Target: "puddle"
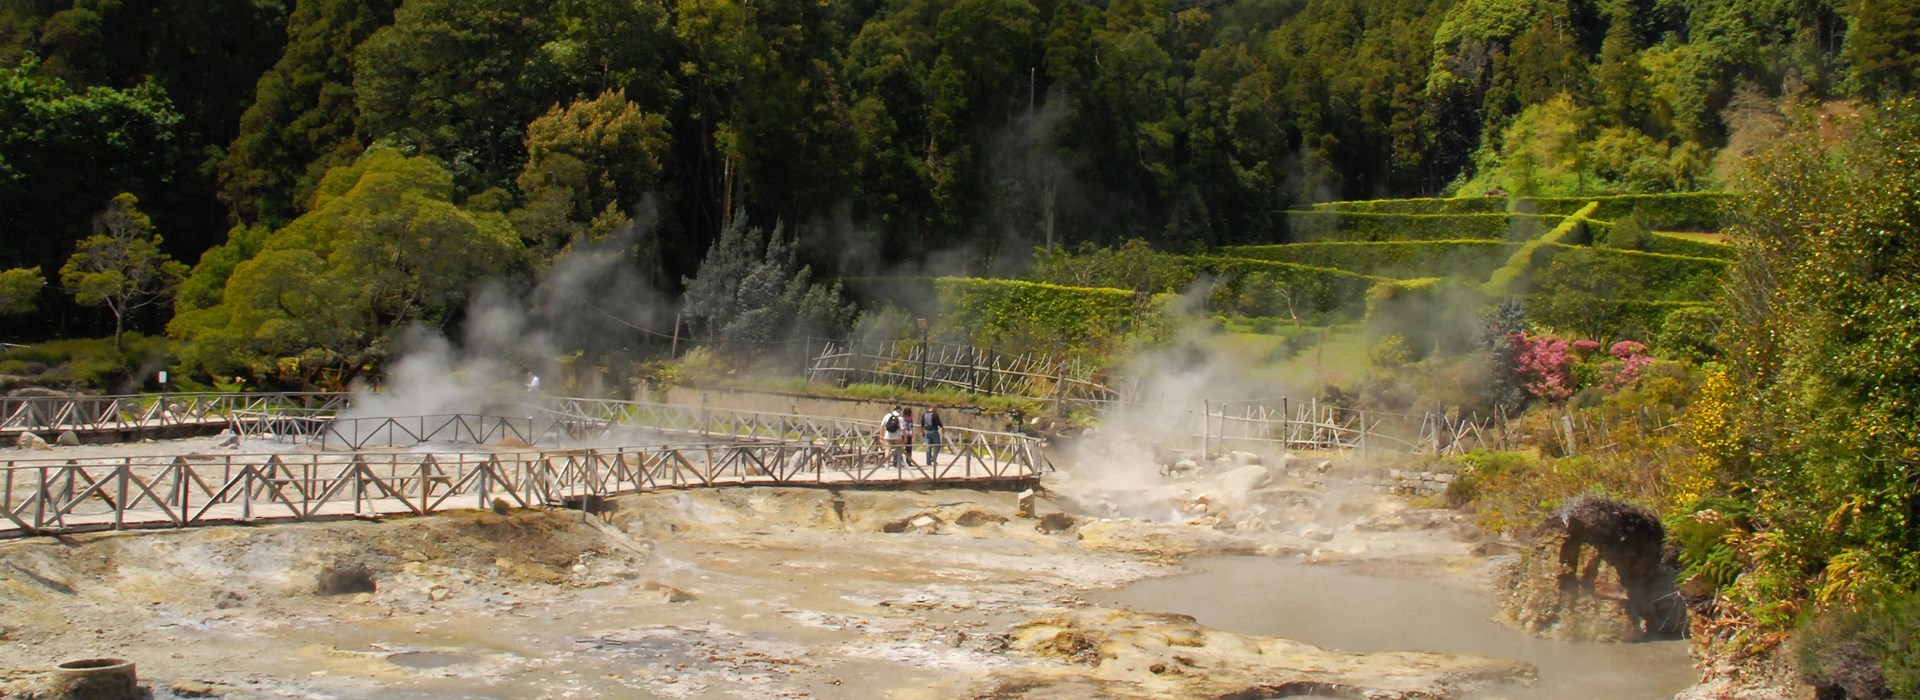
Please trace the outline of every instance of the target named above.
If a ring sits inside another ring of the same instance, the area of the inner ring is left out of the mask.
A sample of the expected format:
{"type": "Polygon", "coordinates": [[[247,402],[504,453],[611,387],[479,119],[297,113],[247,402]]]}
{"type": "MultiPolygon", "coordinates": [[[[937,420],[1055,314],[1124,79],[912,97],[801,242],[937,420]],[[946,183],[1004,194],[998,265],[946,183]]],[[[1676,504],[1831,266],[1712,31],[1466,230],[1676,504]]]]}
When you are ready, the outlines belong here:
{"type": "Polygon", "coordinates": [[[1117,590],[1087,596],[1096,602],[1146,611],[1192,614],[1200,624],[1239,633],[1280,637],[1350,652],[1425,651],[1478,655],[1527,661],[1539,668],[1539,683],[1533,688],[1498,687],[1474,696],[1485,700],[1656,698],[1672,696],[1697,681],[1684,640],[1628,644],[1560,642],[1535,638],[1493,621],[1498,606],[1482,594],[1433,580],[1372,574],[1347,567],[1308,564],[1293,560],[1246,557],[1192,559],[1193,574],[1145,580],[1117,590]]]}
{"type": "Polygon", "coordinates": [[[385,658],[388,662],[403,667],[417,669],[433,669],[476,662],[480,658],[472,654],[453,652],[419,651],[393,653],[385,658]]]}

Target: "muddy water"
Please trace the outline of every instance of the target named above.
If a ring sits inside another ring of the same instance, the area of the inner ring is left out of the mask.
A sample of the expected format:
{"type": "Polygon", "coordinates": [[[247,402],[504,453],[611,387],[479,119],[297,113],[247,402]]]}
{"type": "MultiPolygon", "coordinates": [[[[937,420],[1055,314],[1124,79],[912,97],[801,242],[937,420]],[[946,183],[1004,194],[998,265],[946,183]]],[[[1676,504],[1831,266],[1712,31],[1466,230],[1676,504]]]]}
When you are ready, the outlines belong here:
{"type": "Polygon", "coordinates": [[[1234,632],[1281,637],[1351,652],[1412,650],[1481,655],[1527,661],[1540,669],[1538,683],[1532,688],[1496,687],[1473,697],[1481,699],[1564,699],[1669,698],[1697,680],[1683,641],[1624,644],[1558,642],[1534,638],[1492,621],[1497,606],[1485,594],[1438,580],[1374,568],[1308,564],[1288,559],[1230,557],[1192,560],[1193,574],[1147,580],[1091,597],[1098,602],[1141,610],[1189,614],[1202,624],[1234,632]]]}

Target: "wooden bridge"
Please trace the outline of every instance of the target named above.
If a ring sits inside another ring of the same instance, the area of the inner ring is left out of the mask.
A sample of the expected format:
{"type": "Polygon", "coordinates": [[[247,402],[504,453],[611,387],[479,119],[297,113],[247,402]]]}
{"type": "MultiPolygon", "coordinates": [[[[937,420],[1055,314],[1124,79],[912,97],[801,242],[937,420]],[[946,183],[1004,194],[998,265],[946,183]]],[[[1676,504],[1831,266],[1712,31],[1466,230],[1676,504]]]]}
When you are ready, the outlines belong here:
{"type": "Polygon", "coordinates": [[[61,432],[72,431],[83,441],[124,441],[170,433],[186,435],[195,430],[215,430],[227,426],[233,412],[283,413],[299,411],[329,413],[346,408],[348,393],[194,393],[111,396],[56,396],[0,397],[0,443],[11,447],[23,432],[32,432],[51,442],[61,432]]]}
{"type": "Polygon", "coordinates": [[[950,428],[938,463],[892,463],[873,422],[632,402],[559,399],[540,407],[533,419],[472,414],[332,419],[310,409],[256,410],[262,403],[229,410],[223,421],[255,446],[262,438],[285,451],[98,458],[26,457],[0,460],[0,538],[114,529],[423,514],[453,508],[487,508],[499,500],[516,507],[576,505],[607,497],[662,489],[761,485],[865,488],[1019,486],[1033,483],[1047,467],[1036,439],[1021,435],[950,428]],[[637,434],[657,438],[640,445],[616,444],[637,434]]]}

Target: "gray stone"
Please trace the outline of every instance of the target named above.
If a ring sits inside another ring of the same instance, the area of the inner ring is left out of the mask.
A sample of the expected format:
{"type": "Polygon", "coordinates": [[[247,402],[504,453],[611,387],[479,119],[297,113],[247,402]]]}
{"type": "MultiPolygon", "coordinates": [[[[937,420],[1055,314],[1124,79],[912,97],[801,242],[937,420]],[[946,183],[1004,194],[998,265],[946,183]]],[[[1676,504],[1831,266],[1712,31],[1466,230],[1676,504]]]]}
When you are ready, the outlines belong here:
{"type": "Polygon", "coordinates": [[[1269,484],[1272,476],[1266,467],[1258,464],[1250,464],[1236,468],[1221,475],[1220,482],[1223,490],[1231,494],[1245,493],[1269,484]]]}
{"type": "Polygon", "coordinates": [[[45,451],[50,451],[52,448],[46,441],[37,435],[29,432],[23,432],[17,437],[16,446],[22,449],[45,451]]]}
{"type": "Polygon", "coordinates": [[[79,437],[75,431],[69,430],[61,432],[57,437],[55,443],[60,446],[73,447],[80,446],[80,442],[79,437]]]}
{"type": "Polygon", "coordinates": [[[1236,465],[1258,465],[1262,463],[1262,457],[1256,453],[1244,451],[1235,451],[1230,455],[1236,465]]]}

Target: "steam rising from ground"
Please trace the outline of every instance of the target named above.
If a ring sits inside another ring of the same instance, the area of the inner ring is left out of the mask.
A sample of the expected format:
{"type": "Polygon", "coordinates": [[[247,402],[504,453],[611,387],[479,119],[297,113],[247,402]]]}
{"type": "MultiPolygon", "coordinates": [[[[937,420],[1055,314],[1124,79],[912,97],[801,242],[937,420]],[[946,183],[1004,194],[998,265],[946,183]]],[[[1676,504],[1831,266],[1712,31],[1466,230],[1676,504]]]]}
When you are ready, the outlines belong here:
{"type": "MultiPolygon", "coordinates": [[[[542,390],[554,390],[561,379],[563,353],[594,354],[628,348],[671,329],[672,315],[668,301],[634,264],[633,253],[646,237],[654,235],[657,221],[649,200],[636,220],[601,242],[575,244],[534,282],[486,281],[470,302],[457,343],[433,328],[409,327],[396,341],[396,359],[387,366],[384,386],[356,385],[348,418],[475,413],[524,415],[530,395],[526,375],[539,376],[542,390]]],[[[579,392],[591,394],[603,390],[600,376],[579,376],[579,392]]]]}
{"type": "MultiPolygon", "coordinates": [[[[1182,313],[1186,320],[1168,347],[1146,351],[1131,360],[1121,374],[1141,378],[1140,401],[1120,406],[1106,414],[1097,430],[1071,446],[1058,464],[1066,476],[1053,490],[1084,505],[1103,503],[1116,515],[1162,521],[1181,521],[1190,517],[1170,505],[1188,489],[1167,480],[1163,469],[1186,453],[1198,453],[1202,436],[1202,410],[1208,402],[1276,397],[1286,394],[1286,388],[1255,379],[1249,360],[1225,351],[1208,337],[1213,333],[1199,314],[1182,313]]],[[[1189,295],[1188,305],[1197,308],[1196,295],[1189,295]]]]}

